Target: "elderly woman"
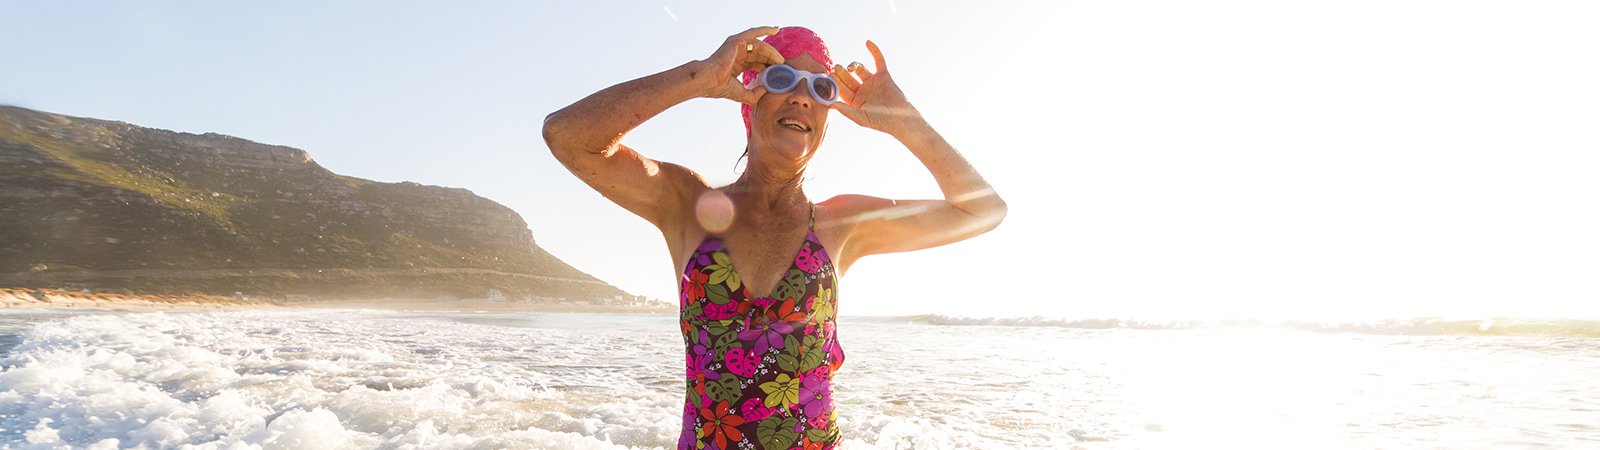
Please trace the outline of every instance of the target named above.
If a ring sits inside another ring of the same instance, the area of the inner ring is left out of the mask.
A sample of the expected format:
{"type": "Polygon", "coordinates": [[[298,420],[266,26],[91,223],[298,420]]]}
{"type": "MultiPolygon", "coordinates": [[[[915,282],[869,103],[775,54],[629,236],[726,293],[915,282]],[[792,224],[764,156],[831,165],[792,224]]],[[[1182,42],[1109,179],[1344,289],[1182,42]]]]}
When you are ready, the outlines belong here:
{"type": "Polygon", "coordinates": [[[876,44],[866,42],[876,64],[876,72],[854,62],[849,68],[833,64],[821,39],[802,27],[760,27],[729,37],[710,57],[604,89],[546,117],[542,135],[553,153],[570,171],[607,198],[660,228],[680,275],[680,323],[686,351],[686,397],[679,449],[754,449],[831,448],[841,439],[831,398],[831,379],[845,358],[836,338],[837,278],[862,256],[922,249],[965,240],[998,226],[1007,206],[965,159],[920,116],[896,85],[876,44]],[[821,146],[831,108],[857,124],[892,135],[925,165],[944,194],[940,200],[893,200],[860,195],[843,195],[813,204],[801,186],[809,162],[821,146]],[[742,102],[747,133],[747,168],[734,183],[715,188],[687,167],[652,160],[620,142],[629,131],[675,104],[703,96],[742,102]]]}

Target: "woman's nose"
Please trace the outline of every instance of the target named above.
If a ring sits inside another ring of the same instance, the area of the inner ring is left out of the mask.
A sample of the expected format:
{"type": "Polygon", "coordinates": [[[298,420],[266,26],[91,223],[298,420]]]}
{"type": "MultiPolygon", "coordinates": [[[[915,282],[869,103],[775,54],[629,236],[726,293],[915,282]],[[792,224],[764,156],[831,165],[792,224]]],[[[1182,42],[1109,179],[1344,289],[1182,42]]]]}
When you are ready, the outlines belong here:
{"type": "Polygon", "coordinates": [[[788,93],[790,94],[788,100],[790,104],[797,105],[807,108],[811,107],[811,102],[807,93],[803,92],[804,89],[798,88],[788,93]]]}

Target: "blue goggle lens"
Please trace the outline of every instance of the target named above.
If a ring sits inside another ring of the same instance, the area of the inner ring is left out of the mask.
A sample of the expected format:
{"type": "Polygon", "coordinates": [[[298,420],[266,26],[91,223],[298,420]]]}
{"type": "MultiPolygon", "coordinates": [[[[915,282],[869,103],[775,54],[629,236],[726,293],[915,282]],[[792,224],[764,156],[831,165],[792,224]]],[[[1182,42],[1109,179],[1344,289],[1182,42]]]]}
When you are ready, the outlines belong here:
{"type": "Polygon", "coordinates": [[[808,89],[813,97],[824,104],[832,103],[837,97],[837,84],[829,77],[822,74],[815,74],[808,72],[801,72],[786,65],[775,65],[766,69],[761,76],[761,82],[765,85],[769,92],[778,93],[786,93],[792,90],[803,80],[809,80],[808,89]]]}

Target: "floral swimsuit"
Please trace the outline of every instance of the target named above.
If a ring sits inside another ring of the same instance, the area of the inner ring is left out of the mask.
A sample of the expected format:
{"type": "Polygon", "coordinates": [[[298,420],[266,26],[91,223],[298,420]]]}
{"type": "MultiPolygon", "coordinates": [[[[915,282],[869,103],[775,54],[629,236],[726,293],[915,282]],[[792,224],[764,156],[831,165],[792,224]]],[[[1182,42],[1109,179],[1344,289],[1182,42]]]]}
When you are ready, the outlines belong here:
{"type": "Polygon", "coordinates": [[[840,435],[833,410],[831,380],[845,358],[835,336],[836,289],[834,267],[814,231],[814,205],[809,230],[786,274],[768,297],[756,298],[736,272],[722,237],[707,236],[687,262],[680,283],[680,325],[686,345],[686,385],[683,430],[678,443],[679,450],[766,450],[798,448],[808,450],[834,448],[840,435]]]}

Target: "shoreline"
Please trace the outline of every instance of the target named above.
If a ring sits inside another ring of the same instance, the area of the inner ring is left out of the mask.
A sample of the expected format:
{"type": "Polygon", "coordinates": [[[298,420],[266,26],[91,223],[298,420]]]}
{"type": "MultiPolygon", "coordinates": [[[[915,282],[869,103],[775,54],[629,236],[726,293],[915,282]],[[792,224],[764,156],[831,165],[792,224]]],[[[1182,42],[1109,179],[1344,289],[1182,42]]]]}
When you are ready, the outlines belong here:
{"type": "Polygon", "coordinates": [[[222,310],[245,309],[360,309],[402,311],[468,312],[658,313],[671,313],[673,309],[666,306],[620,305],[544,304],[478,300],[374,299],[284,301],[204,295],[170,295],[91,293],[50,289],[0,288],[0,309],[125,310],[222,310]]]}
{"type": "Polygon", "coordinates": [[[146,310],[270,308],[283,306],[281,302],[205,295],[169,295],[90,293],[49,289],[0,288],[0,309],[89,309],[112,310],[146,310]]]}
{"type": "Polygon", "coordinates": [[[346,299],[342,300],[324,300],[302,301],[280,303],[279,306],[290,308],[315,309],[356,309],[402,311],[456,312],[519,312],[542,313],[548,312],[571,313],[670,313],[675,311],[665,306],[555,304],[476,300],[383,299],[346,299]]]}

